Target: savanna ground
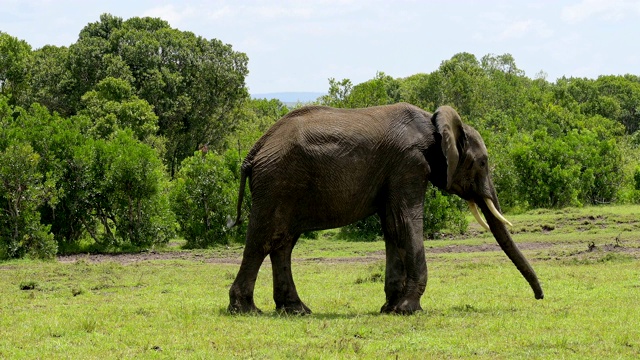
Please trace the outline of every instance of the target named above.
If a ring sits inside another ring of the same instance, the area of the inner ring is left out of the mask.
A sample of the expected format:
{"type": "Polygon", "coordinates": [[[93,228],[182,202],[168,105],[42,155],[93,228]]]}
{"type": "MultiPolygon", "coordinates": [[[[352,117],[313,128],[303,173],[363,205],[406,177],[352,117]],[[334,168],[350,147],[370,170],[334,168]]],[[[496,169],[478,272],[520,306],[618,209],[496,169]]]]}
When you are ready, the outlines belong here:
{"type": "Polygon", "coordinates": [[[540,210],[507,217],[514,223],[513,236],[537,272],[545,292],[545,300],[534,300],[532,290],[488,234],[472,223],[466,236],[445,235],[443,240],[425,241],[430,278],[422,304],[425,311],[412,316],[382,315],[378,312],[384,301],[384,242],[350,242],[333,240],[336,231],[326,231],[316,240],[301,240],[294,251],[293,271],[300,295],[314,313],[303,317],[280,315],[273,310],[270,264],[266,259],[256,284],[256,303],[265,314],[235,316],[227,314],[228,289],[238,269],[243,246],[237,245],[201,251],[184,251],[174,244],[165,249],[140,254],[112,255],[74,255],[47,262],[22,260],[0,263],[0,358],[257,358],[484,358],[488,359],[541,358],[639,358],[640,347],[640,205],[557,210],[540,210]]]}

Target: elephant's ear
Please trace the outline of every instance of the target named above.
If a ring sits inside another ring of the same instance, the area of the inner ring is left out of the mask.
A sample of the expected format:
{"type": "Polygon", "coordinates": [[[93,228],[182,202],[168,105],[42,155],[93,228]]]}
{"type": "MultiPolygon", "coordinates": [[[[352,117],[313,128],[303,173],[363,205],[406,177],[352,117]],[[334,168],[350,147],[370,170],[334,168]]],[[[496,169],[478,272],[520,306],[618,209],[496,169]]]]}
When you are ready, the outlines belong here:
{"type": "Polygon", "coordinates": [[[461,119],[457,112],[452,108],[448,106],[440,106],[432,117],[432,121],[442,138],[441,144],[442,150],[447,162],[447,185],[446,189],[449,190],[452,184],[454,174],[459,161],[459,154],[463,147],[466,139],[461,119]]]}

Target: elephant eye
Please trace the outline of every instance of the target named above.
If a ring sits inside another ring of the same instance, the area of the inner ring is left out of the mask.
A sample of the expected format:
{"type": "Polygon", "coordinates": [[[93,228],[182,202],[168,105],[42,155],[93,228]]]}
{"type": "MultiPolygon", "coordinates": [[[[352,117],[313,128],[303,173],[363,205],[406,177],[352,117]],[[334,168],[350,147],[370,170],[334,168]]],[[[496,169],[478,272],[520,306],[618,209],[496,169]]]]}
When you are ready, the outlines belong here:
{"type": "Polygon", "coordinates": [[[480,160],[480,167],[484,168],[486,165],[486,161],[484,160],[480,160]]]}

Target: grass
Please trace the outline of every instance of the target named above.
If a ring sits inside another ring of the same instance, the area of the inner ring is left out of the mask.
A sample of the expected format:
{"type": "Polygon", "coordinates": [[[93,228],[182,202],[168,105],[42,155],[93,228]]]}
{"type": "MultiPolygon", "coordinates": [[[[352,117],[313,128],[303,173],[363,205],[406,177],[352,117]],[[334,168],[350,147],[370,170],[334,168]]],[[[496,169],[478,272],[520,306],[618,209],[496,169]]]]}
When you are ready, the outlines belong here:
{"type": "MultiPolygon", "coordinates": [[[[536,269],[545,291],[545,300],[535,301],[531,289],[501,251],[475,251],[496,241],[473,225],[466,236],[426,242],[430,281],[421,303],[425,311],[413,316],[379,315],[384,299],[384,244],[380,242],[345,242],[321,236],[319,240],[301,240],[294,253],[293,271],[300,295],[314,313],[304,317],[281,315],[274,311],[269,263],[263,264],[256,286],[256,303],[265,313],[261,315],[235,316],[227,315],[228,289],[237,271],[242,247],[234,246],[196,252],[192,258],[182,259],[169,256],[163,260],[146,260],[123,264],[115,258],[110,261],[42,262],[25,260],[0,263],[0,358],[155,358],[162,359],[191,358],[288,358],[478,358],[482,359],[557,358],[638,358],[640,354],[640,222],[640,207],[622,206],[528,212],[508,217],[514,224],[514,237],[536,269]]],[[[166,254],[179,253],[172,248],[166,254]]]]}

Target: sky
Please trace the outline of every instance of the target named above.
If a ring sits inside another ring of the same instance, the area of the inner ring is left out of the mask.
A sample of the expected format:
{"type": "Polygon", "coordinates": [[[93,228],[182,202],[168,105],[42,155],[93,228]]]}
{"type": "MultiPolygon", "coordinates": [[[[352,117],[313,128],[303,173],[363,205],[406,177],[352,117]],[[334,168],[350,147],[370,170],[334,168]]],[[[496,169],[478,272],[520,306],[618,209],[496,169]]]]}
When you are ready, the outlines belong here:
{"type": "Polygon", "coordinates": [[[384,0],[347,0],[267,1],[217,0],[209,1],[187,0],[118,0],[102,1],[80,0],[0,0],[0,30],[27,42],[35,49],[45,45],[68,46],[76,42],[81,29],[89,23],[98,21],[101,14],[106,13],[126,19],[138,16],[160,17],[179,30],[189,31],[208,39],[215,38],[248,55],[250,72],[245,81],[251,94],[282,92],[327,92],[330,78],[349,79],[356,84],[372,79],[379,70],[395,78],[403,78],[414,74],[434,72],[442,62],[461,52],[473,53],[479,60],[486,54],[512,54],[517,66],[531,79],[545,74],[548,81],[554,81],[561,76],[596,78],[600,75],[640,74],[640,0],[539,0],[535,1],[463,0],[384,0]]]}

